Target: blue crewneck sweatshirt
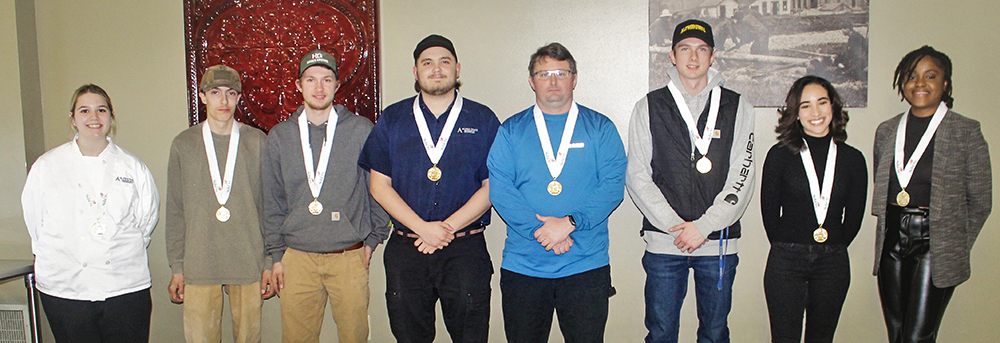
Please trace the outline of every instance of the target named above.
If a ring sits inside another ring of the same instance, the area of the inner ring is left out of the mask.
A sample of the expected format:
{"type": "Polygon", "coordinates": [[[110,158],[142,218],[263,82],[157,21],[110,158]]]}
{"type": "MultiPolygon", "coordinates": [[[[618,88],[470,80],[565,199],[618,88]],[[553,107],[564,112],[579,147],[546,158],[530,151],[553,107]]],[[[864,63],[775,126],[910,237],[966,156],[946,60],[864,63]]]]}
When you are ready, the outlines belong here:
{"type": "MultiPolygon", "coordinates": [[[[533,108],[529,108],[507,119],[500,127],[487,161],[490,172],[490,198],[495,208],[507,225],[507,234],[501,268],[533,277],[552,278],[565,277],[608,265],[608,217],[624,198],[624,181],[627,161],[622,141],[613,122],[602,114],[579,105],[579,114],[565,165],[558,179],[563,186],[562,192],[554,197],[547,192],[547,185],[553,180],[546,165],[533,116],[533,108]],[[536,219],[535,214],[559,217],[573,215],[578,227],[569,235],[575,243],[566,254],[558,255],[545,249],[534,237],[534,232],[544,224],[536,219]]],[[[545,121],[553,149],[557,152],[568,114],[551,115],[545,114],[545,121]]]]}

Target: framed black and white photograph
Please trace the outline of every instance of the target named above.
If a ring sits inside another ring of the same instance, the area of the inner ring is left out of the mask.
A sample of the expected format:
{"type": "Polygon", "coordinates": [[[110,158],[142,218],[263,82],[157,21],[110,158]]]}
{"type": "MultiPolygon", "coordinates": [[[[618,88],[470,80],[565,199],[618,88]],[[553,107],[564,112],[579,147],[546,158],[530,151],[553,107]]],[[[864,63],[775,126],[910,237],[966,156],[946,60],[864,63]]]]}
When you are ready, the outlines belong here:
{"type": "Polygon", "coordinates": [[[869,0],[649,0],[649,86],[651,90],[665,86],[667,81],[666,70],[671,64],[669,57],[674,26],[687,19],[696,18],[711,24],[714,33],[716,56],[714,67],[725,77],[725,86],[742,94],[755,107],[782,107],[788,89],[796,78],[807,75],[821,76],[831,81],[842,97],[846,107],[858,108],[867,106],[869,0]]]}

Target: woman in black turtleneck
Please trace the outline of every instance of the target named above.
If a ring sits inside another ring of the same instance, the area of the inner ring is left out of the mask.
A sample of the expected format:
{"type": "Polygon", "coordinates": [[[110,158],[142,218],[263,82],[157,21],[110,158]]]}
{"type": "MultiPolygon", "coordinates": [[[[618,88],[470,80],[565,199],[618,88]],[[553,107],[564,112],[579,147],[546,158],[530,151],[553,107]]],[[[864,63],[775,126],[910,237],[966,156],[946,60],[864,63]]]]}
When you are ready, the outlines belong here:
{"type": "Polygon", "coordinates": [[[764,277],[764,288],[769,314],[772,342],[801,342],[803,313],[809,318],[805,326],[805,342],[832,342],[834,334],[850,283],[850,265],[847,248],[859,232],[867,197],[867,171],[865,159],[861,152],[845,143],[848,118],[839,95],[827,80],[814,76],[806,76],[795,81],[787,96],[776,131],[779,141],[768,151],[761,178],[761,210],[765,229],[771,246],[764,277]],[[823,202],[828,202],[825,216],[823,202]],[[815,180],[808,175],[811,169],[815,180]],[[832,184],[825,180],[832,177],[832,184]]]}

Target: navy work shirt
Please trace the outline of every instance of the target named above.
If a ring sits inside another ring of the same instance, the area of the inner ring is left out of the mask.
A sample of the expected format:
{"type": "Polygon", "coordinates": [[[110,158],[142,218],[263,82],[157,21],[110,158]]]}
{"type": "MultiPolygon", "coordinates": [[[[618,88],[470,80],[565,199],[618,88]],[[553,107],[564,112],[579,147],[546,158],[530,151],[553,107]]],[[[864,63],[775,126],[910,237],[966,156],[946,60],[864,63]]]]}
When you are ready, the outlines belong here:
{"type": "MultiPolygon", "coordinates": [[[[425,221],[442,221],[461,208],[482,186],[482,181],[489,177],[486,160],[500,124],[494,112],[485,105],[463,98],[463,106],[445,150],[437,165],[442,171],[442,177],[436,182],[428,179],[427,172],[433,165],[425,150],[412,112],[414,96],[391,105],[385,109],[368,137],[359,159],[358,165],[370,171],[377,171],[391,178],[393,188],[414,212],[425,221]]],[[[436,143],[449,116],[454,101],[440,117],[436,119],[421,98],[420,106],[432,138],[436,143]]],[[[486,226],[490,223],[490,212],[488,211],[478,220],[486,226]]],[[[402,224],[393,218],[393,226],[408,231],[402,224]]]]}

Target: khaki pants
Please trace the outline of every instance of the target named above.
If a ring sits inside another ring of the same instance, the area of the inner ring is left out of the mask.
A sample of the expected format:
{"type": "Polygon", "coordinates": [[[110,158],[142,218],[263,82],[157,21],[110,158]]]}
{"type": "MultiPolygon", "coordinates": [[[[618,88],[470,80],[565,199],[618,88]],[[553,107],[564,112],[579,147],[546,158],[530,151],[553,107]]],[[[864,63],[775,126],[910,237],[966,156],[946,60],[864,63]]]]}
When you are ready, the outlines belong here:
{"type": "Polygon", "coordinates": [[[259,281],[246,285],[185,285],[184,290],[183,318],[185,339],[189,343],[213,343],[221,341],[222,312],[224,308],[223,303],[223,292],[229,294],[231,312],[232,316],[234,341],[240,343],[261,343],[261,312],[262,304],[259,281]]]}
{"type": "Polygon", "coordinates": [[[318,342],[327,299],[329,299],[333,317],[337,326],[340,343],[360,343],[367,342],[368,333],[369,273],[364,264],[365,255],[364,248],[352,250],[339,254],[308,253],[288,248],[282,258],[285,286],[281,291],[282,335],[283,342],[318,342]]]}

